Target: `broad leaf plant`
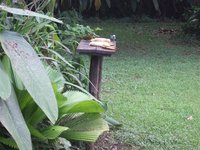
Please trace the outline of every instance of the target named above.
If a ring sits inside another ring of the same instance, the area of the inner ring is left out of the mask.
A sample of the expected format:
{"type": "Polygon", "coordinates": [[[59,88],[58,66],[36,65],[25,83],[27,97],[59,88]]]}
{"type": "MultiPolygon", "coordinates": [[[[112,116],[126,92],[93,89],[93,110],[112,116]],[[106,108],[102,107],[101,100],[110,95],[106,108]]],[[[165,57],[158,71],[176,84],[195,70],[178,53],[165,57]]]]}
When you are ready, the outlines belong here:
{"type": "MultiPolygon", "coordinates": [[[[86,91],[64,91],[65,85],[76,86],[73,84],[68,82],[60,71],[54,68],[46,61],[41,59],[33,48],[22,35],[16,32],[7,30],[3,28],[3,29],[0,33],[0,40],[1,44],[0,53],[0,125],[1,129],[0,134],[0,149],[7,149],[7,147],[16,148],[23,150],[44,149],[43,145],[47,146],[44,148],[50,149],[52,145],[60,144],[58,149],[64,147],[67,140],[76,140],[94,142],[101,133],[109,129],[107,123],[100,114],[105,111],[105,107],[103,103],[97,100],[86,91]],[[37,144],[42,142],[47,143],[48,144],[37,144]]],[[[60,23],[63,23],[61,21],[51,17],[31,11],[7,7],[0,5],[1,12],[5,20],[9,15],[6,13],[10,13],[15,15],[41,18],[60,23]]],[[[56,55],[60,58],[63,59],[60,55],[56,55]]],[[[79,89],[83,89],[80,86],[79,89]]]]}

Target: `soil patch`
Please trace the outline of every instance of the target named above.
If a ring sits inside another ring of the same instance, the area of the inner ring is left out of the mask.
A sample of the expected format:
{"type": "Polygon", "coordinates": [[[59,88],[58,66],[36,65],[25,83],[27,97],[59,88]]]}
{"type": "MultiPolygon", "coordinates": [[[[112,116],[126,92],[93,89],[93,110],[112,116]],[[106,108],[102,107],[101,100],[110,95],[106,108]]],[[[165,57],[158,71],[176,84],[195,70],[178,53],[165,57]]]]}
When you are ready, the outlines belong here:
{"type": "Polygon", "coordinates": [[[123,143],[121,143],[115,140],[112,136],[110,132],[105,132],[105,133],[101,135],[95,144],[95,150],[138,150],[142,149],[138,146],[133,146],[129,144],[123,143]]]}

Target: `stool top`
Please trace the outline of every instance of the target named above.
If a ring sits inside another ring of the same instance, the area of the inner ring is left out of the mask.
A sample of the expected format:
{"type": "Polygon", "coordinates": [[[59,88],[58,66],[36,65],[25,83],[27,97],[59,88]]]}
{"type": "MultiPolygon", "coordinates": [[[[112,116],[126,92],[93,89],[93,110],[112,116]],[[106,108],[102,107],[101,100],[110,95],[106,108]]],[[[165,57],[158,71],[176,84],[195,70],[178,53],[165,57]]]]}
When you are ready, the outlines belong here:
{"type": "Polygon", "coordinates": [[[97,55],[104,56],[110,56],[114,53],[116,52],[116,44],[115,40],[113,43],[113,47],[112,45],[110,48],[104,48],[97,46],[91,46],[89,45],[90,41],[88,40],[81,40],[77,48],[77,51],[81,54],[97,55]]]}

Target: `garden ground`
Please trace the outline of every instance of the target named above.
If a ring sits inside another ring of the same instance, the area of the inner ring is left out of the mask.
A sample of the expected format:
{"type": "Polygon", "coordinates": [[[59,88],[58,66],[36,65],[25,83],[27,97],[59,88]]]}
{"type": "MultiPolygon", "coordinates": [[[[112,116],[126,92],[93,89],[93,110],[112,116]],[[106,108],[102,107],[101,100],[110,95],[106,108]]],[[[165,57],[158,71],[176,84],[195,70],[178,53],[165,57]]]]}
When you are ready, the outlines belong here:
{"type": "Polygon", "coordinates": [[[99,34],[103,37],[109,37],[110,34],[116,34],[118,50],[113,56],[104,58],[103,68],[103,79],[102,84],[101,99],[107,101],[109,107],[108,114],[124,125],[118,130],[111,131],[111,135],[119,142],[130,144],[137,149],[177,149],[200,149],[200,65],[200,47],[195,41],[188,37],[184,37],[179,34],[181,27],[180,23],[169,22],[165,23],[160,22],[138,23],[130,23],[111,20],[113,21],[98,21],[98,23],[88,23],[93,27],[99,27],[103,29],[99,34]]]}

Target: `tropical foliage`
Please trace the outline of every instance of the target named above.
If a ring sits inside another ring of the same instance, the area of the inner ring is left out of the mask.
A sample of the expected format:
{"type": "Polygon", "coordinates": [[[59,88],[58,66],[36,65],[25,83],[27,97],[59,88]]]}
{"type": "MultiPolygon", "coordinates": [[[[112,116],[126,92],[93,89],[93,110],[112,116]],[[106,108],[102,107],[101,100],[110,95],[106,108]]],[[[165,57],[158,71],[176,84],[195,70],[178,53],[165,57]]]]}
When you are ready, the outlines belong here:
{"type": "Polygon", "coordinates": [[[62,42],[64,38],[57,33],[58,26],[50,21],[55,21],[61,23],[61,21],[51,17],[26,10],[16,9],[4,6],[0,6],[1,10],[0,43],[1,41],[0,58],[0,120],[1,124],[0,139],[0,149],[18,148],[22,150],[37,149],[51,149],[52,146],[56,149],[65,148],[70,145],[67,140],[77,140],[94,142],[102,132],[108,130],[108,125],[101,115],[106,109],[106,105],[96,99],[80,86],[76,84],[75,80],[81,83],[76,77],[77,71],[72,62],[68,58],[72,57],[72,53],[62,42]],[[71,91],[72,87],[78,88],[83,91],[71,91]],[[73,77],[74,81],[69,80],[68,76],[73,77]],[[63,53],[68,57],[62,57],[63,53]],[[68,69],[63,70],[63,66],[68,69]],[[13,16],[7,12],[14,14],[13,16]]]}
{"type": "Polygon", "coordinates": [[[198,38],[200,35],[200,7],[194,7],[192,11],[188,14],[189,16],[188,20],[187,21],[183,27],[183,31],[186,33],[196,35],[198,38]]]}
{"type": "Polygon", "coordinates": [[[55,12],[58,13],[71,9],[75,9],[80,12],[84,15],[89,16],[99,15],[103,17],[110,16],[110,15],[115,16],[121,17],[124,16],[130,16],[134,14],[142,15],[143,14],[149,15],[154,17],[158,16],[169,17],[181,17],[185,10],[191,7],[192,4],[196,4],[199,0],[145,0],[76,0],[54,1],[52,0],[49,4],[48,6],[51,6],[51,10],[47,7],[49,11],[55,12]]]}

